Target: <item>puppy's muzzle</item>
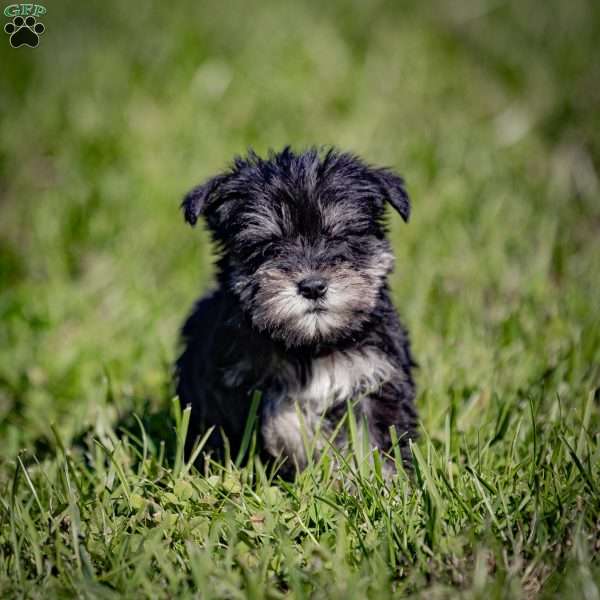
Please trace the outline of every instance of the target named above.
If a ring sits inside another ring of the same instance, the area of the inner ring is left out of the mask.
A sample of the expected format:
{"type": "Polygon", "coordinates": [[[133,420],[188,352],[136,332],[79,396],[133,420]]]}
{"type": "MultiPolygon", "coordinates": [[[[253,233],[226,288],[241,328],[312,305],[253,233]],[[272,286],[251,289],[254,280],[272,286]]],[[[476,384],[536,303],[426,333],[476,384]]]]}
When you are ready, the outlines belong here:
{"type": "Polygon", "coordinates": [[[316,300],[323,297],[326,293],[328,288],[328,284],[326,280],[317,276],[310,276],[301,280],[298,284],[298,290],[301,295],[307,299],[316,300]]]}

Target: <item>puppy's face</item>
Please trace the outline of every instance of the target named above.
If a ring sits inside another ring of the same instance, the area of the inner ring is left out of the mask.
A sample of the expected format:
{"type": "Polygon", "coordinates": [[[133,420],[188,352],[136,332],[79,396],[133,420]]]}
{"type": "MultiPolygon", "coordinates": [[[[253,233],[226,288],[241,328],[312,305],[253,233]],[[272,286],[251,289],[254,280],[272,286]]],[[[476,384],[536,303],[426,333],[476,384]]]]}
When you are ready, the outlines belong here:
{"type": "Polygon", "coordinates": [[[355,157],[331,151],[324,156],[313,150],[297,155],[287,149],[264,160],[252,154],[246,159],[237,159],[230,171],[214,178],[190,192],[183,202],[186,219],[194,225],[200,213],[204,215],[215,240],[222,251],[221,266],[225,284],[238,299],[243,310],[256,328],[289,347],[311,346],[321,343],[333,343],[357,334],[369,319],[394,260],[391,249],[384,235],[383,218],[385,202],[390,202],[407,221],[409,214],[409,204],[402,179],[388,170],[370,168],[355,157]]]}

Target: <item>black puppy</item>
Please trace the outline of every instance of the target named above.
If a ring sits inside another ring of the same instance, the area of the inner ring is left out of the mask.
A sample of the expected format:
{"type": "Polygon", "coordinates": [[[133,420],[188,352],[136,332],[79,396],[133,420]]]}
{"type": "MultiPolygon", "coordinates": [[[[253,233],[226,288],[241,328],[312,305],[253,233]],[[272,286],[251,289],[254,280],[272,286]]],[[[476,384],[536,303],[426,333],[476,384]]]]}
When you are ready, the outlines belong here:
{"type": "MultiPolygon", "coordinates": [[[[306,465],[308,446],[319,452],[337,427],[351,401],[359,424],[366,424],[371,445],[388,452],[392,444],[391,427],[396,430],[405,462],[409,462],[408,440],[415,437],[416,415],[414,404],[415,387],[411,373],[414,364],[407,335],[392,304],[386,280],[394,261],[383,223],[386,201],[408,222],[410,206],[403,179],[388,169],[372,168],[353,155],[330,150],[324,154],[315,149],[298,154],[287,148],[263,160],[251,151],[247,158],[236,158],[230,169],[190,191],[182,203],[186,221],[193,225],[203,214],[219,252],[216,291],[200,299],[181,331],[185,348],[177,363],[177,389],[182,405],[192,405],[188,450],[207,427],[216,426],[206,448],[219,455],[223,447],[222,432],[227,436],[234,458],[239,448],[254,390],[261,390],[260,427],[261,449],[267,456],[284,457],[291,472],[306,465]]],[[[341,427],[334,442],[342,447],[348,438],[341,427]]]]}

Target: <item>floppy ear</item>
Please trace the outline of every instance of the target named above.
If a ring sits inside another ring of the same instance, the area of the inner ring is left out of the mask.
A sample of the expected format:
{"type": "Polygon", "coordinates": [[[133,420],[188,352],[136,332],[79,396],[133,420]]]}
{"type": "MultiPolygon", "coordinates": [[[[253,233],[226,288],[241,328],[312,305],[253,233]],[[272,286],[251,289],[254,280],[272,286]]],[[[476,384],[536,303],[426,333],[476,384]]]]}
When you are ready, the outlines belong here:
{"type": "Polygon", "coordinates": [[[193,226],[195,225],[199,216],[204,213],[206,208],[216,195],[217,190],[226,178],[223,174],[214,177],[202,184],[192,189],[184,198],[181,205],[186,222],[193,226]]]}
{"type": "Polygon", "coordinates": [[[377,169],[376,174],[377,180],[381,188],[385,198],[400,215],[406,223],[410,216],[410,199],[406,191],[403,178],[392,171],[387,169],[377,169]]]}

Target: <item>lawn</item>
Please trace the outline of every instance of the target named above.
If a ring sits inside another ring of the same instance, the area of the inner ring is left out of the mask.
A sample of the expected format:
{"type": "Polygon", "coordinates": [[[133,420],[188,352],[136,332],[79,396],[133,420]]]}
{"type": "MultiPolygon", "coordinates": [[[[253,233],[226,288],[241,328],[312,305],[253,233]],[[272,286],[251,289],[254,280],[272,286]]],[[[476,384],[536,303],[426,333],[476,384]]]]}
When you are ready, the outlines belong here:
{"type": "Polygon", "coordinates": [[[284,0],[191,2],[48,2],[39,47],[11,48],[5,33],[0,51],[0,597],[53,598],[442,598],[600,598],[600,4],[582,0],[425,2],[284,0]],[[256,461],[197,472],[181,455],[188,414],[175,408],[171,378],[179,327],[195,297],[210,287],[214,267],[207,233],[185,226],[178,207],[182,194],[250,146],[261,153],[288,145],[333,144],[403,173],[414,203],[410,225],[389,214],[390,232],[398,261],[391,282],[397,306],[411,332],[418,369],[420,438],[413,447],[414,472],[386,484],[362,454],[316,461],[292,483],[283,483],[256,461]]]}

